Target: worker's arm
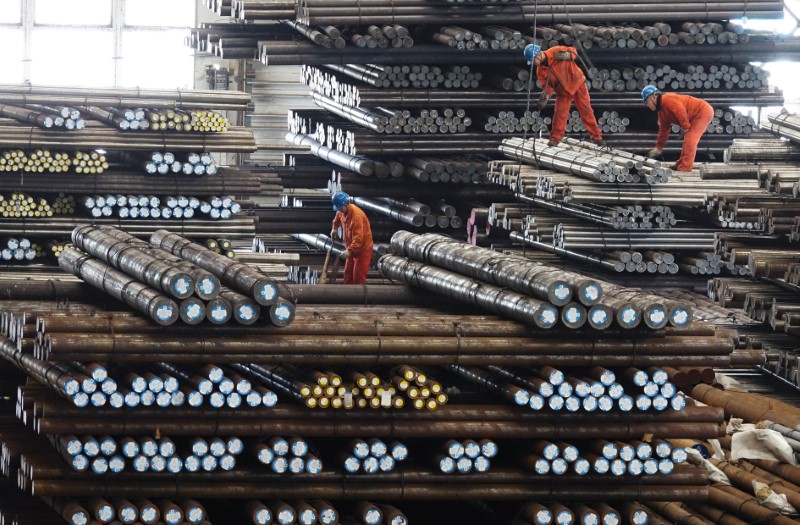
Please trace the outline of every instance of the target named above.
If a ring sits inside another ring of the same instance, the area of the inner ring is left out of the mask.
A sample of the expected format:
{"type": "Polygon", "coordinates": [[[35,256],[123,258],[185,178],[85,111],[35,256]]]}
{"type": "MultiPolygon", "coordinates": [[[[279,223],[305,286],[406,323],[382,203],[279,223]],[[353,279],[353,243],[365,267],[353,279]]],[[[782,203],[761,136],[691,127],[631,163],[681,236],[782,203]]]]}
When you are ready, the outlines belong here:
{"type": "Polygon", "coordinates": [[[552,85],[548,80],[550,73],[550,66],[548,65],[542,64],[537,67],[537,76],[538,80],[542,87],[543,92],[550,98],[555,92],[552,85]]]}
{"type": "Polygon", "coordinates": [[[335,232],[340,228],[342,223],[342,219],[341,212],[337,211],[334,218],[332,222],[331,237],[335,237],[335,232]]]}
{"type": "Polygon", "coordinates": [[[663,150],[668,140],[671,127],[671,123],[659,112],[658,121],[659,128],[655,148],[657,150],[663,150]]]}

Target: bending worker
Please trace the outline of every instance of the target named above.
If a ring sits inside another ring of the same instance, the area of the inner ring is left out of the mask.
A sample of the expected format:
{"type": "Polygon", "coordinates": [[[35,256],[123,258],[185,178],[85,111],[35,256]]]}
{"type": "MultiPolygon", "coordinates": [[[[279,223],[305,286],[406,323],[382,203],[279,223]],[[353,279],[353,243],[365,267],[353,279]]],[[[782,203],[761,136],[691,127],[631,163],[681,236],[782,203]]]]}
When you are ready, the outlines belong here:
{"type": "Polygon", "coordinates": [[[584,74],[574,61],[577,56],[577,50],[570,46],[556,46],[543,51],[538,44],[529,44],[525,49],[524,54],[528,61],[533,61],[537,67],[537,76],[543,91],[539,103],[539,110],[543,110],[553,93],[557,94],[552,122],[549,145],[554,147],[563,139],[572,102],[574,98],[575,105],[593,143],[599,146],[606,146],[594,115],[584,74]]]}
{"type": "Polygon", "coordinates": [[[686,95],[674,93],[663,93],[654,86],[648,85],[643,89],[641,94],[643,102],[649,110],[658,112],[658,122],[659,128],[655,147],[647,155],[650,159],[660,155],[668,140],[672,124],[676,124],[681,127],[683,139],[682,151],[678,161],[671,168],[678,171],[691,171],[693,166],[699,141],[709,125],[714,116],[714,111],[711,105],[703,100],[686,95]]]}
{"type": "Polygon", "coordinates": [[[336,214],[332,224],[331,239],[337,239],[337,230],[341,225],[343,232],[343,238],[346,249],[339,257],[346,259],[343,284],[362,284],[366,282],[373,251],[373,241],[370,223],[364,212],[354,204],[350,203],[350,196],[344,192],[336,192],[332,197],[332,206],[336,214]]]}

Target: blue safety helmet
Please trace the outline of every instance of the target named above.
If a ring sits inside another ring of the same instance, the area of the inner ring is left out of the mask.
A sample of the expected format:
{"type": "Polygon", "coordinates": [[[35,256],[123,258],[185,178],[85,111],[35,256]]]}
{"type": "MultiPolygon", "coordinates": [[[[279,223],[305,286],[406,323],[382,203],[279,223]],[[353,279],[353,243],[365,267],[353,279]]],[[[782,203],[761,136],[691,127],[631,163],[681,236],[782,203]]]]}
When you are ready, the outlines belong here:
{"type": "Polygon", "coordinates": [[[643,103],[645,105],[647,100],[651,95],[661,93],[661,91],[656,87],[652,85],[648,85],[643,88],[641,95],[643,103]]]}
{"type": "Polygon", "coordinates": [[[528,44],[524,50],[524,54],[525,58],[530,64],[535,58],[541,51],[541,46],[537,44],[528,44]]]}
{"type": "Polygon", "coordinates": [[[333,210],[337,211],[345,205],[349,203],[351,197],[347,193],[339,191],[335,193],[332,197],[332,202],[333,210]]]}

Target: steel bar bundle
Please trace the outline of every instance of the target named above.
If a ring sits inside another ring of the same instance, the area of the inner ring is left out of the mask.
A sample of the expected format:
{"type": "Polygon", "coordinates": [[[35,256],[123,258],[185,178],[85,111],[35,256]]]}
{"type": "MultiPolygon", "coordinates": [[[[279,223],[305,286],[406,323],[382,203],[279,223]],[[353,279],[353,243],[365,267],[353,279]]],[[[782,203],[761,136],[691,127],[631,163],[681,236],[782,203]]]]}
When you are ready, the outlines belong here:
{"type": "Polygon", "coordinates": [[[215,274],[222,282],[241,293],[253,298],[258,304],[269,307],[269,318],[272,323],[281,326],[286,326],[293,321],[295,313],[295,303],[285,289],[266,276],[244,264],[235,262],[224,256],[210,251],[202,246],[187,240],[179,235],[172,234],[164,230],[159,230],[152,235],[150,239],[151,243],[172,253],[202,268],[215,274]]]}
{"type": "Polygon", "coordinates": [[[45,147],[63,149],[92,149],[99,148],[113,150],[155,150],[165,148],[177,151],[198,151],[207,150],[249,153],[256,151],[252,131],[244,128],[232,128],[228,132],[204,136],[175,134],[163,137],[159,134],[130,134],[116,129],[104,127],[89,127],[79,133],[64,135],[41,131],[33,127],[2,125],[0,129],[0,147],[45,147]]]}
{"type": "Polygon", "coordinates": [[[548,168],[589,179],[604,182],[638,182],[633,176],[644,177],[648,184],[666,183],[672,171],[661,167],[660,163],[644,159],[638,156],[619,150],[613,150],[608,153],[601,152],[598,148],[590,148],[582,143],[571,139],[565,140],[563,146],[548,146],[544,139],[529,139],[525,141],[515,138],[511,138],[503,141],[499,149],[508,157],[517,160],[524,160],[548,168]]]}
{"type": "Polygon", "coordinates": [[[391,472],[402,462],[408,459],[408,448],[402,443],[398,441],[385,442],[376,438],[367,440],[357,439],[351,442],[351,448],[343,462],[344,469],[349,473],[355,473],[374,474],[380,472],[391,472]]]}
{"type": "Polygon", "coordinates": [[[362,108],[343,106],[317,93],[312,92],[312,98],[317,105],[326,110],[351,122],[375,132],[388,134],[401,133],[464,133],[472,121],[462,108],[445,108],[441,110],[441,117],[438,109],[421,110],[418,116],[411,115],[410,111],[369,110],[362,108]]]}
{"type": "Polygon", "coordinates": [[[705,90],[732,89],[762,89],[768,86],[769,73],[758,66],[747,64],[683,64],[672,66],[668,64],[649,64],[645,65],[616,66],[611,65],[600,68],[590,68],[587,77],[591,81],[593,89],[608,91],[634,91],[642,88],[646,85],[651,84],[662,90],[692,90],[701,88],[705,90]]]}
{"type": "Polygon", "coordinates": [[[746,13],[751,17],[775,18],[781,16],[782,4],[767,0],[752,3],[747,6],[741,3],[716,0],[701,7],[690,4],[672,4],[668,6],[621,2],[599,6],[595,4],[588,4],[582,0],[572,0],[563,5],[552,5],[544,12],[529,4],[519,4],[514,6],[469,4],[458,8],[448,4],[433,4],[427,0],[400,0],[389,6],[378,1],[372,2],[357,9],[343,1],[326,3],[320,0],[305,0],[297,14],[297,20],[309,25],[384,24],[390,23],[439,25],[444,23],[479,24],[490,22],[515,24],[529,22],[538,14],[553,22],[569,23],[576,22],[605,22],[623,20],[641,21],[662,20],[666,21],[691,19],[712,20],[736,18],[746,13]]]}
{"type": "Polygon", "coordinates": [[[332,63],[323,66],[334,73],[312,66],[303,66],[301,70],[301,81],[322,94],[335,90],[343,75],[378,88],[434,88],[463,89],[479,87],[483,74],[479,71],[473,71],[468,65],[431,66],[423,64],[402,65],[352,64],[337,65],[332,63]]]}
{"type": "Polygon", "coordinates": [[[497,455],[499,448],[493,441],[486,439],[480,442],[471,439],[464,441],[450,440],[441,447],[441,452],[435,458],[439,470],[445,474],[468,474],[472,472],[482,473],[489,472],[491,465],[491,459],[497,455]]]}
{"type": "Polygon", "coordinates": [[[220,170],[219,176],[186,178],[180,177],[169,178],[153,177],[145,178],[142,174],[137,172],[112,170],[103,172],[99,167],[95,176],[84,175],[80,177],[68,178],[56,175],[38,174],[34,177],[21,174],[18,178],[5,173],[0,178],[0,189],[7,191],[25,190],[30,193],[51,193],[55,191],[73,194],[105,194],[122,195],[141,194],[146,183],[145,195],[168,195],[177,193],[207,195],[234,194],[238,196],[253,196],[263,194],[267,187],[256,172],[226,167],[220,170]]]}
{"type": "Polygon", "coordinates": [[[471,246],[440,235],[432,234],[416,235],[400,230],[392,237],[392,247],[395,254],[426,262],[500,286],[508,287],[521,293],[528,294],[549,302],[556,306],[566,306],[574,297],[589,306],[602,300],[602,291],[598,283],[579,274],[566,274],[555,268],[511,257],[502,258],[495,252],[471,246]],[[575,290],[571,290],[570,283],[575,283],[575,290]]]}
{"type": "Polygon", "coordinates": [[[76,249],[67,248],[59,259],[59,265],[65,271],[79,277],[95,287],[105,290],[117,299],[140,311],[158,323],[164,326],[171,325],[179,319],[179,308],[175,302],[151,288],[129,277],[125,274],[91,257],[76,249]]]}
{"type": "Polygon", "coordinates": [[[392,279],[396,279],[440,293],[455,299],[464,300],[500,314],[543,328],[549,328],[555,325],[558,319],[558,310],[547,303],[516,293],[504,291],[497,287],[484,284],[480,285],[480,281],[464,277],[459,274],[397,256],[385,255],[377,263],[383,274],[392,279]]]}
{"type": "Polygon", "coordinates": [[[791,142],[784,141],[773,137],[761,139],[734,139],[730,146],[725,150],[724,160],[726,163],[733,162],[752,161],[757,160],[783,163],[796,161],[800,160],[800,149],[791,142]]]}
{"type": "Polygon", "coordinates": [[[141,220],[101,219],[74,217],[52,217],[34,222],[23,219],[7,219],[0,222],[0,235],[25,235],[29,237],[41,238],[68,237],[76,226],[81,224],[106,225],[118,227],[134,235],[141,236],[150,235],[162,228],[171,228],[188,237],[195,238],[200,237],[205,238],[216,235],[225,234],[233,236],[255,236],[256,222],[253,218],[235,218],[222,222],[216,221],[194,220],[177,223],[163,220],[141,220]]]}
{"type": "Polygon", "coordinates": [[[277,474],[319,474],[323,468],[323,463],[309,443],[298,437],[286,438],[275,436],[270,438],[267,442],[258,444],[253,450],[254,455],[258,458],[259,463],[270,467],[271,471],[277,474]]]}
{"type": "Polygon", "coordinates": [[[41,149],[28,151],[18,150],[4,151],[0,157],[0,172],[51,173],[60,173],[69,172],[71,167],[76,173],[103,173],[109,166],[105,154],[96,152],[88,153],[79,152],[69,153],[60,153],[41,149]]]}
{"type": "Polygon", "coordinates": [[[250,95],[243,92],[187,90],[152,90],[117,88],[94,88],[90,89],[61,86],[54,87],[46,86],[16,85],[0,84],[0,103],[45,104],[72,106],[175,108],[184,109],[206,109],[210,107],[217,109],[243,110],[250,101],[250,95]]]}
{"type": "MultiPolygon", "coordinates": [[[[352,83],[339,82],[335,84],[311,84],[310,87],[341,104],[355,106],[400,108],[423,107],[441,107],[449,105],[456,105],[466,108],[470,107],[512,109],[522,109],[527,107],[527,93],[498,90],[434,90],[412,89],[380,89],[359,86],[352,83]]],[[[783,104],[783,94],[759,91],[745,92],[735,92],[722,90],[703,91],[702,97],[714,107],[728,107],[734,105],[768,106],[783,104]]],[[[638,92],[600,92],[591,93],[593,105],[618,109],[641,109],[641,98],[638,92]]]]}
{"type": "Polygon", "coordinates": [[[770,124],[768,131],[779,137],[786,138],[796,143],[796,142],[800,141],[800,118],[793,114],[784,111],[777,115],[768,115],[768,117],[770,124]]]}

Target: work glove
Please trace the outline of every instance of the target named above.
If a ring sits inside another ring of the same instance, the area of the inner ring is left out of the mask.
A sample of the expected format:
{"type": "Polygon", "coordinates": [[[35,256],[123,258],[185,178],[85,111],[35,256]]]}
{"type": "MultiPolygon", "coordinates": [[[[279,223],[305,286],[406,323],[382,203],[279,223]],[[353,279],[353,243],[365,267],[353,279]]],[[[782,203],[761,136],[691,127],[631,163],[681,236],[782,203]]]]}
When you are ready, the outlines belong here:
{"type": "Polygon", "coordinates": [[[338,232],[335,228],[331,230],[330,235],[331,239],[336,240],[338,237],[338,232]]]}
{"type": "Polygon", "coordinates": [[[662,154],[662,150],[655,148],[650,150],[647,154],[647,158],[652,159],[657,157],[662,154]]]}
{"type": "Polygon", "coordinates": [[[345,259],[345,260],[351,257],[351,253],[349,250],[345,250],[345,251],[341,253],[340,258],[345,259]]]}
{"type": "Polygon", "coordinates": [[[548,95],[544,93],[543,92],[539,99],[538,104],[538,110],[541,112],[547,105],[551,97],[548,95]]]}

